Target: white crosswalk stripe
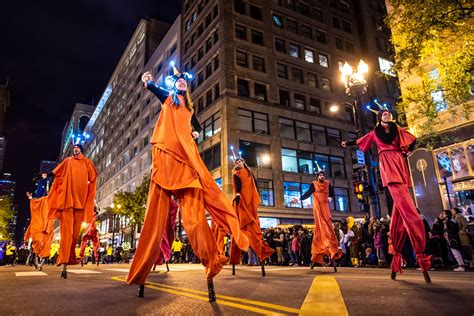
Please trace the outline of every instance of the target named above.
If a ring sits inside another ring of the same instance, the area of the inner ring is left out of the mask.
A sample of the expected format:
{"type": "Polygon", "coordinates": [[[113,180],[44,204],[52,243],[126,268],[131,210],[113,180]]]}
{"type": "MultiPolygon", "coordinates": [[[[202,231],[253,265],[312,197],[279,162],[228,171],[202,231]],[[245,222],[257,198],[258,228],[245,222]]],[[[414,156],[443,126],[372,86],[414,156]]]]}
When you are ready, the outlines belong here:
{"type": "Polygon", "coordinates": [[[20,277],[37,276],[47,276],[47,274],[43,272],[37,271],[31,271],[29,272],[15,272],[15,276],[20,277]]]}

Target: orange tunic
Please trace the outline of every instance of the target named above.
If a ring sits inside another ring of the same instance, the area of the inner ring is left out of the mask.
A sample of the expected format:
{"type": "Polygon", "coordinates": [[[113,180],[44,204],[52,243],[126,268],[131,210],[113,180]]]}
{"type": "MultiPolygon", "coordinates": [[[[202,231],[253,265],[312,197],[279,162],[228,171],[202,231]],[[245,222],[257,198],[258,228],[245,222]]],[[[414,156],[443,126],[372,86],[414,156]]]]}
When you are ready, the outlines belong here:
{"type": "MultiPolygon", "coordinates": [[[[270,256],[275,251],[263,241],[262,236],[257,209],[260,202],[260,198],[253,175],[251,173],[246,167],[232,171],[234,175],[238,176],[241,182],[240,201],[238,205],[234,204],[234,208],[238,216],[241,230],[249,240],[250,246],[254,251],[261,261],[270,256]]],[[[230,262],[232,264],[240,264],[240,249],[232,241],[232,248],[230,262]]],[[[234,200],[236,196],[236,185],[234,180],[234,200]]]]}
{"type": "Polygon", "coordinates": [[[326,180],[322,183],[318,181],[313,181],[315,191],[312,196],[313,210],[315,225],[312,244],[312,261],[315,262],[322,263],[324,255],[328,255],[331,259],[341,257],[342,253],[338,247],[338,243],[332,225],[332,219],[328,201],[329,195],[329,181],[326,180]]]}
{"type": "Polygon", "coordinates": [[[90,223],[93,217],[94,203],[96,188],[96,179],[97,173],[92,161],[81,155],[73,156],[67,158],[53,170],[55,178],[48,196],[50,206],[52,211],[49,216],[59,218],[59,212],[66,209],[84,210],[84,222],[90,223]]]}
{"type": "Polygon", "coordinates": [[[39,198],[30,200],[30,210],[31,216],[30,225],[28,229],[31,236],[33,240],[32,245],[33,251],[40,257],[48,257],[49,255],[51,243],[53,237],[54,227],[54,220],[49,218],[49,214],[50,210],[47,196],[39,198]]]}

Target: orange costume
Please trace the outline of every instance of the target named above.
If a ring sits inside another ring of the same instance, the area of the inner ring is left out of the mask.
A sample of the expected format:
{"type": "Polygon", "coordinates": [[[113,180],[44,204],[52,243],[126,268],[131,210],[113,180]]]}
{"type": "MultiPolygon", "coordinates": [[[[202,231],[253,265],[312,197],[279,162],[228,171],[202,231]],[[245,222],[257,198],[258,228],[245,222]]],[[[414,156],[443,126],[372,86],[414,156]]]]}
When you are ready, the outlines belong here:
{"type": "Polygon", "coordinates": [[[196,127],[196,119],[192,111],[186,107],[185,98],[181,93],[170,95],[169,91],[155,85],[152,81],[147,81],[147,88],[156,95],[162,103],[162,109],[151,139],[152,149],[152,171],[146,213],[143,227],[137,249],[127,279],[127,283],[143,285],[152,267],[157,261],[160,251],[160,246],[166,229],[172,194],[176,196],[182,213],[182,219],[184,228],[194,251],[206,268],[206,274],[208,281],[217,275],[227,261],[226,257],[219,253],[217,243],[206,220],[205,209],[217,224],[228,232],[231,231],[241,249],[248,249],[248,240],[240,231],[238,219],[229,200],[219,188],[200,157],[196,144],[192,136],[191,123],[196,127]]]}
{"type": "MultiPolygon", "coordinates": [[[[234,208],[239,218],[240,226],[242,232],[249,240],[250,246],[255,253],[259,258],[261,262],[275,251],[271,248],[263,241],[262,236],[257,209],[260,202],[260,197],[257,190],[254,176],[246,166],[238,169],[234,169],[233,174],[234,200],[234,208]],[[237,194],[240,194],[239,202],[237,204],[237,194]]],[[[240,264],[241,251],[233,240],[232,242],[230,261],[231,264],[240,264]]]]}
{"type": "Polygon", "coordinates": [[[96,189],[96,179],[97,173],[92,160],[85,158],[81,152],[78,156],[72,156],[67,158],[53,170],[55,178],[48,196],[49,204],[51,209],[50,218],[58,218],[60,221],[60,250],[56,264],[77,264],[75,250],[81,227],[82,222],[91,223],[93,219],[94,201],[96,189]]]}
{"type": "Polygon", "coordinates": [[[91,241],[93,246],[93,251],[95,258],[98,264],[99,257],[98,252],[99,245],[98,232],[96,224],[96,217],[94,214],[91,223],[86,227],[84,232],[82,238],[81,246],[79,255],[81,259],[82,260],[84,256],[84,252],[87,245],[88,241],[91,241]]]}
{"type": "Polygon", "coordinates": [[[337,259],[341,257],[342,253],[338,247],[338,243],[332,225],[332,221],[328,198],[333,195],[331,186],[329,181],[325,180],[322,182],[318,181],[314,181],[307,192],[301,196],[301,201],[312,195],[313,213],[315,224],[311,250],[312,256],[311,260],[315,263],[323,263],[324,255],[326,255],[332,259],[337,259]]]}
{"type": "Polygon", "coordinates": [[[50,253],[50,248],[54,231],[54,220],[49,218],[49,210],[50,212],[47,196],[30,200],[30,209],[31,217],[30,224],[27,231],[28,235],[27,237],[25,233],[25,242],[31,237],[32,239],[32,246],[33,252],[37,254],[39,258],[49,257],[50,253]]]}

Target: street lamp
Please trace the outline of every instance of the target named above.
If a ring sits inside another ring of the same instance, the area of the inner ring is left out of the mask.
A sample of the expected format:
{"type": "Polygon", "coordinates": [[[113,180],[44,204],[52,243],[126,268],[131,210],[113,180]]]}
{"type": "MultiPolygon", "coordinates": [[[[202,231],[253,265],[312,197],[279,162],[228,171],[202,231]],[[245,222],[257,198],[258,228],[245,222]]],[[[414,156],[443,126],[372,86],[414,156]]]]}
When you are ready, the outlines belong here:
{"type": "Polygon", "coordinates": [[[335,113],[339,111],[339,105],[335,104],[334,104],[329,107],[329,111],[332,113],[335,113]]]}
{"type": "MultiPolygon", "coordinates": [[[[353,97],[352,110],[354,125],[357,137],[360,137],[366,133],[366,126],[365,117],[362,111],[362,102],[361,100],[363,96],[367,91],[367,81],[365,76],[368,72],[368,65],[362,60],[360,60],[356,72],[346,61],[340,69],[341,75],[341,80],[345,87],[345,93],[349,96],[353,97]]],[[[364,155],[365,165],[365,174],[370,185],[369,200],[371,216],[379,218],[380,212],[377,206],[375,184],[374,178],[372,174],[371,161],[372,161],[370,151],[366,151],[364,155]]]]}
{"type": "MultiPolygon", "coordinates": [[[[115,235],[116,219],[116,215],[117,215],[114,211],[113,218],[113,228],[112,245],[112,249],[114,249],[115,239],[115,235]]],[[[113,211],[116,208],[120,209],[121,207],[121,205],[119,204],[115,205],[114,203],[111,203],[110,207],[113,211]]]]}

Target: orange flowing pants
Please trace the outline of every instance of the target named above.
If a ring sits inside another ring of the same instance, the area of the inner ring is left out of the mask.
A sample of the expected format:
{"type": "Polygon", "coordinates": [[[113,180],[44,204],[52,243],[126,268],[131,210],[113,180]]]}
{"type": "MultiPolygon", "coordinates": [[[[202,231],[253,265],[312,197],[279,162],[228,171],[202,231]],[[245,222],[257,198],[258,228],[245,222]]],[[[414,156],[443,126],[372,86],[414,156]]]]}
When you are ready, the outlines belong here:
{"type": "Polygon", "coordinates": [[[62,264],[74,265],[77,264],[75,249],[78,240],[81,227],[84,216],[84,211],[75,209],[66,209],[61,211],[59,216],[60,224],[60,250],[57,259],[56,263],[58,266],[62,264]]]}
{"type": "MultiPolygon", "coordinates": [[[[255,253],[258,257],[261,262],[267,258],[271,256],[274,251],[273,249],[269,247],[267,243],[263,241],[262,237],[262,233],[259,225],[255,222],[251,222],[251,223],[241,228],[241,232],[248,238],[250,246],[255,253]]],[[[231,249],[231,253],[229,263],[232,264],[241,264],[241,251],[234,241],[234,238],[232,238],[231,249]]]]}

